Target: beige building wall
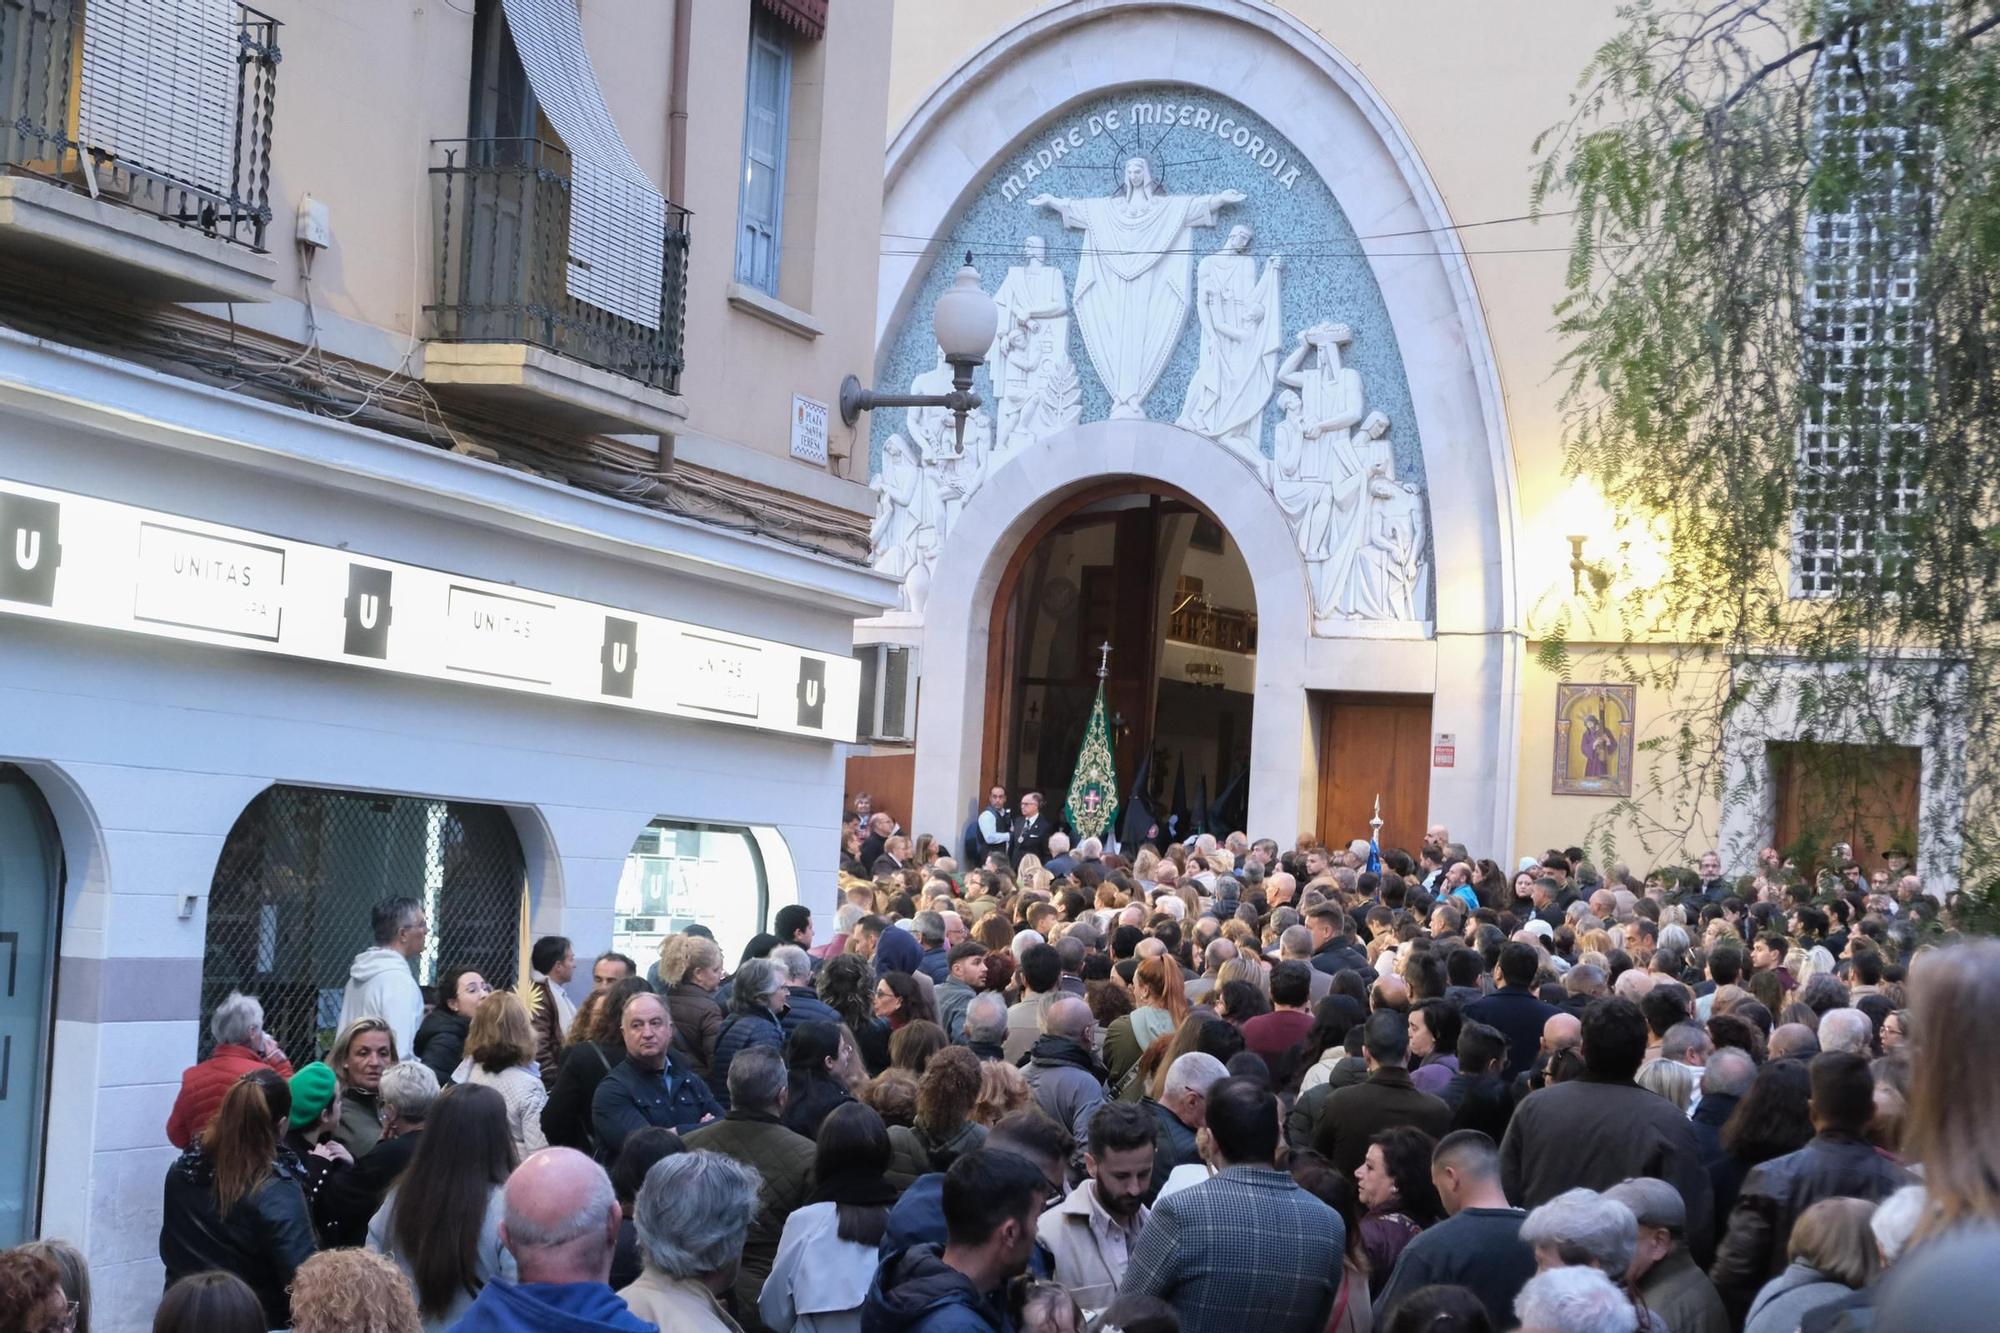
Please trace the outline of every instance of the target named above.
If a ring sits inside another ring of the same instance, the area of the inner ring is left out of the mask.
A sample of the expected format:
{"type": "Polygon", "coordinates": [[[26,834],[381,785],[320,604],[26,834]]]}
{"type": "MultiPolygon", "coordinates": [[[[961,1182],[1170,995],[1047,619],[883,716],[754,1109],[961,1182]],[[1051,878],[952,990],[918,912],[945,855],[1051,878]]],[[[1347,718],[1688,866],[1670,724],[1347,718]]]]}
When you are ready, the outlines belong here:
{"type": "MultiPolygon", "coordinates": [[[[691,5],[687,146],[682,204],[693,212],[683,389],[687,437],[707,443],[703,464],[714,467],[733,445],[789,460],[788,416],[794,391],[832,404],[842,375],[872,366],[875,287],[892,8],[887,0],[858,0],[834,6],[824,41],[796,43],[780,305],[759,311],[731,298],[751,0],[588,0],[582,11],[589,52],[610,109],[635,159],[665,193],[671,179],[669,115],[676,3],[691,5]]],[[[466,136],[474,18],[472,1],[404,5],[332,0],[274,0],[266,8],[283,22],[272,162],[270,250],[279,267],[275,300],[262,308],[237,306],[234,317],[272,333],[303,339],[308,281],[294,239],[299,201],[308,193],[330,208],[334,244],[311,260],[310,293],[326,350],[373,365],[421,374],[426,303],[434,298],[436,230],[428,168],[442,157],[432,143],[466,136]]],[[[860,486],[821,486],[814,495],[860,511],[872,503],[860,486]]],[[[851,452],[842,430],[835,415],[833,453],[851,452]]]]}

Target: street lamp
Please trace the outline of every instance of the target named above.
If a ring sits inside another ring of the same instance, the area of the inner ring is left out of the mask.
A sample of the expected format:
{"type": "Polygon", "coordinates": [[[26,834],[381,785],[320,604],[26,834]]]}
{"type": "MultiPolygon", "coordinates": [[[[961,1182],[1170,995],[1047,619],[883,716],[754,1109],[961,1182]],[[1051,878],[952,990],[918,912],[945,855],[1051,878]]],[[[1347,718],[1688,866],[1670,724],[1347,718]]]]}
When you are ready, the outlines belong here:
{"type": "Polygon", "coordinates": [[[884,393],[865,388],[852,373],[843,379],[838,397],[842,423],[853,428],[862,412],[879,407],[944,407],[953,413],[957,449],[962,451],[967,414],[981,406],[981,400],[972,390],[974,371],[984,360],[994,340],[998,325],[998,306],[981,288],[979,274],[973,266],[970,251],[952,286],[939,299],[933,311],[933,330],[939,347],[953,372],[953,391],[943,394],[884,393]]]}

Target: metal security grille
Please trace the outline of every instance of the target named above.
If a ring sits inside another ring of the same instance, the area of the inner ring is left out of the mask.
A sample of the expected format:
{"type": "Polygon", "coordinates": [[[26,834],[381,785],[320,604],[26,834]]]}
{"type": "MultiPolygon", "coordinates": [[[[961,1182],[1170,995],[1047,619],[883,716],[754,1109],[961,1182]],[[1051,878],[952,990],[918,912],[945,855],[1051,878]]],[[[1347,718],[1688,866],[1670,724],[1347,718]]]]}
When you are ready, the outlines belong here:
{"type": "Polygon", "coordinates": [[[1806,410],[1798,446],[1792,552],[1793,596],[1828,597],[1889,570],[1900,555],[1903,529],[1920,498],[1917,482],[1924,432],[1920,387],[1928,374],[1929,326],[1919,282],[1937,140],[1915,93],[1915,64],[1944,41],[1941,0],[1910,0],[1880,20],[1851,25],[1859,0],[1830,0],[1822,20],[1839,28],[1818,78],[1813,150],[1824,164],[1847,164],[1859,183],[1846,212],[1814,211],[1806,235],[1806,281],[1802,310],[1806,410]]]}
{"type": "MultiPolygon", "coordinates": [[[[498,807],[277,785],[257,797],[239,818],[225,843],[210,891],[202,987],[203,1019],[232,989],[257,996],[264,1005],[267,1031],[299,1065],[330,1047],[351,960],[371,946],[370,907],[385,896],[411,896],[424,903],[430,926],[428,945],[416,968],[419,981],[428,987],[444,967],[473,965],[497,986],[509,985],[516,976],[525,881],[524,859],[510,818],[498,807]]],[[[213,1043],[204,1027],[200,1051],[205,1058],[213,1043]]]]}

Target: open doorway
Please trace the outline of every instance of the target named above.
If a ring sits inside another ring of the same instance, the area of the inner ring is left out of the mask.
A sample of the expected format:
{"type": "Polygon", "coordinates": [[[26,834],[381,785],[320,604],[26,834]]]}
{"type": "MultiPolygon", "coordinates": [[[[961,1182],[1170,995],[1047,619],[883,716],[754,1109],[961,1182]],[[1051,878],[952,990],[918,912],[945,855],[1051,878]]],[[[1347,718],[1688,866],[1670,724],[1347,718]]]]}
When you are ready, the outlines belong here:
{"type": "Polygon", "coordinates": [[[997,693],[988,717],[985,769],[1014,796],[1039,789],[1058,810],[1074,767],[1109,644],[1105,685],[1121,798],[1128,797],[1144,766],[1149,809],[1181,835],[1216,824],[1240,827],[1246,807],[1257,636],[1256,600],[1247,564],[1234,541],[1206,510],[1178,491],[1131,482],[1100,487],[1076,497],[1037,527],[1010,562],[996,598],[993,673],[997,693]]]}

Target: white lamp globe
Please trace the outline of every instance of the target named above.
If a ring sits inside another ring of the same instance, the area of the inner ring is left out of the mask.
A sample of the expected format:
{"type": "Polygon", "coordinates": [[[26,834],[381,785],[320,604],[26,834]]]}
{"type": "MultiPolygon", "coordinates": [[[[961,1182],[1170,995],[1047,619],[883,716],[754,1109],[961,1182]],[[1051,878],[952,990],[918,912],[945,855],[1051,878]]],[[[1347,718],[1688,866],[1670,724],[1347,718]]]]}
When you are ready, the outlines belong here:
{"type": "Polygon", "coordinates": [[[995,337],[998,324],[998,309],[992,299],[981,289],[979,274],[973,266],[968,251],[965,265],[960,269],[952,286],[939,299],[933,312],[933,328],[937,343],[948,361],[976,361],[984,359],[995,337]]]}

